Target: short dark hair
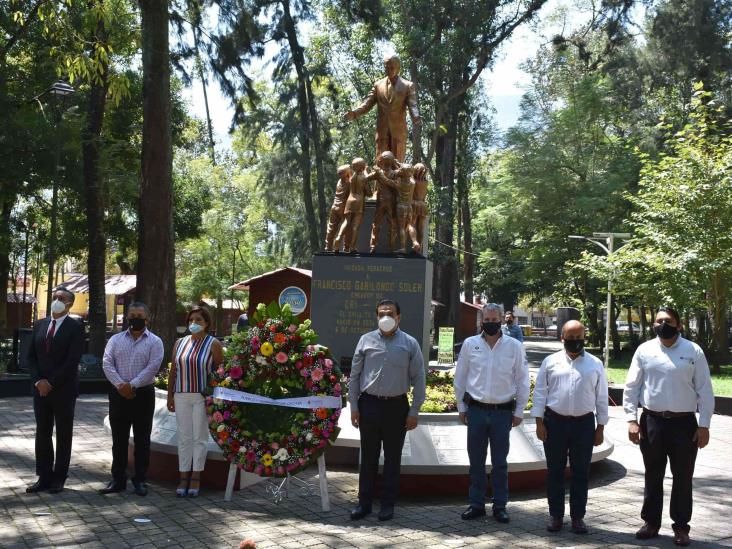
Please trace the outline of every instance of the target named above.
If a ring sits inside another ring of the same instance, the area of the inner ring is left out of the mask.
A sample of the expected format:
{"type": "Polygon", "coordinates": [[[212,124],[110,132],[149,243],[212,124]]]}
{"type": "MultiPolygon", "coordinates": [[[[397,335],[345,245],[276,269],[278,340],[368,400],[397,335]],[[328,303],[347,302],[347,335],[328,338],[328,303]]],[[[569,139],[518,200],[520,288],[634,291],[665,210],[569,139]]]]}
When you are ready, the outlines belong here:
{"type": "Polygon", "coordinates": [[[377,315],[379,307],[387,305],[393,305],[396,310],[397,314],[400,315],[400,308],[399,304],[395,300],[389,299],[383,299],[378,302],[376,309],[377,315]]]}
{"type": "Polygon", "coordinates": [[[676,321],[677,325],[681,326],[681,321],[679,313],[673,308],[668,306],[663,306],[658,309],[657,313],[663,312],[668,314],[673,317],[676,321]]]}
{"type": "Polygon", "coordinates": [[[129,304],[128,309],[128,313],[130,309],[140,309],[144,310],[146,315],[149,319],[150,315],[150,311],[148,307],[144,302],[140,301],[134,301],[129,304]]]}
{"type": "Polygon", "coordinates": [[[211,315],[209,311],[206,307],[200,306],[194,306],[188,313],[186,319],[186,325],[190,324],[190,320],[192,315],[196,313],[200,314],[203,318],[207,325],[205,329],[207,333],[212,325],[212,319],[211,315]]]}
{"type": "Polygon", "coordinates": [[[504,316],[508,315],[515,316],[513,312],[514,311],[509,310],[507,311],[505,311],[504,316]]]}
{"type": "Polygon", "coordinates": [[[72,305],[75,301],[75,294],[71,291],[65,286],[63,285],[62,285],[55,287],[54,292],[59,291],[61,291],[67,294],[70,298],[71,303],[72,305]]]}

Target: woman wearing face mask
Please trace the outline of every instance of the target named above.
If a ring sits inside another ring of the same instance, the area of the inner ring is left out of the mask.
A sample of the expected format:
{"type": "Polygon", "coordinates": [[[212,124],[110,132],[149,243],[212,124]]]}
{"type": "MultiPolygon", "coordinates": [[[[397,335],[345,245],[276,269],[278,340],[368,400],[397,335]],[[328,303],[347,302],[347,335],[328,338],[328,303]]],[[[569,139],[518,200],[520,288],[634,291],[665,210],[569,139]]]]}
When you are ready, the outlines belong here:
{"type": "Polygon", "coordinates": [[[168,381],[168,411],[175,412],[178,429],[178,446],[180,481],[175,493],[179,497],[197,497],[200,489],[200,476],[205,464],[207,454],[208,424],[203,393],[208,383],[208,374],[223,362],[223,351],[221,343],[208,333],[211,323],[211,316],[208,310],[202,307],[194,307],[188,314],[186,323],[191,334],[176,341],[173,351],[173,364],[170,369],[168,381]]]}

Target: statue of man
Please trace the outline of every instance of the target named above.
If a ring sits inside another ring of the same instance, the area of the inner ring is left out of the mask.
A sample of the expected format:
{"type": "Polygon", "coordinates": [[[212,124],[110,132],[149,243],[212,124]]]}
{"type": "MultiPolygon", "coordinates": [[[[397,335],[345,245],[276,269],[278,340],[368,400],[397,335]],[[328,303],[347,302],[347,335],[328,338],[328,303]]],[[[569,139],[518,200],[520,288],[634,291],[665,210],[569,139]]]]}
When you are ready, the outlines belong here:
{"type": "Polygon", "coordinates": [[[417,106],[415,85],[411,82],[403,79],[399,76],[400,68],[400,60],[395,54],[384,59],[386,77],[376,82],[369,94],[362,104],[345,115],[347,121],[353,120],[368,112],[376,103],[377,107],[376,151],[377,159],[383,151],[392,151],[399,162],[404,162],[406,153],[407,135],[406,111],[408,107],[413,124],[420,125],[421,121],[417,106]]]}

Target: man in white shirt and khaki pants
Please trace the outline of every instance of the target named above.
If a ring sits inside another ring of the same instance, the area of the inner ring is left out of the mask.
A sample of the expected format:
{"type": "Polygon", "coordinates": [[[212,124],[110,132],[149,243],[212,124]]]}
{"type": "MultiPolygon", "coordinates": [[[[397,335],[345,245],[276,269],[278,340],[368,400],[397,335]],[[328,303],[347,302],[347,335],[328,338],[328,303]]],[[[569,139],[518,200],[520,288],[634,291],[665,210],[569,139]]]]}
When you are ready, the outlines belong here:
{"type": "Polygon", "coordinates": [[[661,525],[663,501],[663,483],[668,459],[673,477],[670,505],[670,515],[673,521],[674,544],[684,546],[689,545],[689,523],[692,513],[692,481],[697,451],[708,444],[710,423],[714,410],[714,400],[708,363],[701,348],[679,334],[680,320],[678,313],[669,306],[659,309],[655,319],[654,328],[657,338],[640,345],[634,354],[626,381],[623,403],[629,425],[629,439],[640,447],[645,467],[644,501],[640,517],[646,522],[636,534],[637,539],[650,539],[657,536],[661,525]],[[643,410],[638,423],[637,414],[639,405],[643,410]]]}
{"type": "Polygon", "coordinates": [[[485,504],[487,482],[486,473],[486,460],[489,443],[491,454],[491,474],[493,493],[493,516],[498,522],[506,523],[510,520],[506,508],[508,497],[508,473],[507,458],[509,451],[510,430],[521,423],[524,409],[529,399],[529,375],[525,352],[521,342],[511,337],[502,337],[501,326],[501,306],[489,302],[482,307],[482,333],[465,339],[460,352],[455,372],[454,385],[460,421],[468,426],[467,447],[470,464],[469,508],[460,515],[465,521],[486,515],[485,504]]]}
{"type": "Polygon", "coordinates": [[[537,376],[534,392],[532,414],[536,419],[536,435],[544,444],[548,472],[547,489],[550,517],[547,531],[556,532],[562,529],[565,506],[565,472],[568,456],[571,470],[570,499],[571,530],[575,533],[588,533],[584,520],[588,491],[588,483],[593,447],[602,444],[604,437],[604,427],[608,421],[608,387],[606,375],[601,361],[583,350],[585,329],[579,321],[572,320],[564,324],[562,331],[563,350],[546,357],[542,363],[537,376]]]}

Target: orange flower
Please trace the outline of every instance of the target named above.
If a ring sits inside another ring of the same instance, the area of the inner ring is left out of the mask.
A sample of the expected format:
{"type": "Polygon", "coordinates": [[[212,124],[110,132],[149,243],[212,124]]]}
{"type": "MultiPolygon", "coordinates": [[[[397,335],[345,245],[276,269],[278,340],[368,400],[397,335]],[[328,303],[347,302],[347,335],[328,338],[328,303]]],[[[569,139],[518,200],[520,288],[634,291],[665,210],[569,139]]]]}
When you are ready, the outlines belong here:
{"type": "Polygon", "coordinates": [[[280,344],[282,344],[286,342],[287,338],[285,334],[279,332],[274,335],[274,339],[275,343],[280,344]]]}
{"type": "Polygon", "coordinates": [[[316,411],[316,417],[319,419],[326,419],[328,416],[328,412],[326,408],[318,408],[316,411]]]}

